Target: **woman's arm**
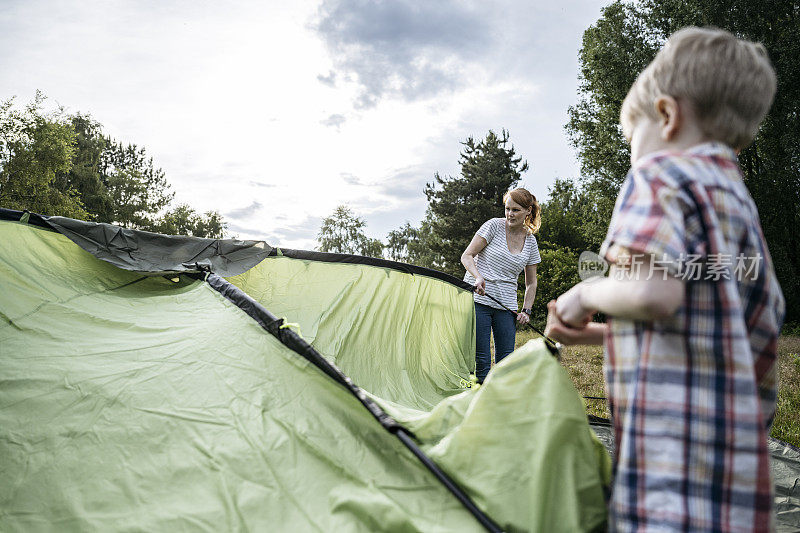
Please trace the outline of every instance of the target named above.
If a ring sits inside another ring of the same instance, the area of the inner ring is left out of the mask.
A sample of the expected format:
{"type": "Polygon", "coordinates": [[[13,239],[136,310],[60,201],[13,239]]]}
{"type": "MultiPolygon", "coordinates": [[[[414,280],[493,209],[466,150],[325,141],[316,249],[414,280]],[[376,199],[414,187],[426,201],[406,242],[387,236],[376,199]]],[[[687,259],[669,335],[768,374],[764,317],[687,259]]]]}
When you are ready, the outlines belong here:
{"type": "Polygon", "coordinates": [[[485,281],[483,277],[479,272],[475,260],[475,256],[487,246],[487,240],[476,234],[461,256],[461,262],[465,268],[475,279],[475,290],[479,295],[483,295],[485,292],[485,281]]]}
{"type": "MultiPolygon", "coordinates": [[[[527,265],[524,270],[525,280],[525,292],[523,302],[523,309],[531,309],[535,298],[537,286],[537,264],[527,265]]],[[[517,316],[517,321],[521,324],[527,324],[530,320],[530,315],[520,312],[517,316]]]]}

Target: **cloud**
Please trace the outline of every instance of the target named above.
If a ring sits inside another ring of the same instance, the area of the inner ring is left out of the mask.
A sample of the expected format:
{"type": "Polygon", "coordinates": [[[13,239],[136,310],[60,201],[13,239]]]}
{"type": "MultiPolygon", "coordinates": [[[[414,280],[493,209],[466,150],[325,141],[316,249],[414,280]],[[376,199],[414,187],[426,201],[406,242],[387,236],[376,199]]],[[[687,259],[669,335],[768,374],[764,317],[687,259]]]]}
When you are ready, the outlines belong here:
{"type": "Polygon", "coordinates": [[[242,208],[235,209],[225,214],[225,216],[231,219],[244,219],[250,217],[263,208],[263,205],[257,201],[253,201],[250,205],[242,208]]]}
{"type": "Polygon", "coordinates": [[[357,186],[362,185],[361,180],[356,176],[350,173],[342,172],[340,176],[344,182],[348,184],[357,186]]]}
{"type": "Polygon", "coordinates": [[[398,170],[392,175],[379,183],[377,188],[380,193],[397,199],[401,201],[410,200],[416,200],[424,197],[424,187],[427,182],[432,181],[432,175],[429,169],[417,166],[412,167],[408,167],[398,170]]]}
{"type": "Polygon", "coordinates": [[[235,238],[243,240],[262,240],[270,244],[272,243],[269,236],[265,235],[264,229],[244,226],[232,222],[228,222],[228,231],[232,238],[235,238]]]}
{"type": "Polygon", "coordinates": [[[324,76],[321,74],[317,76],[317,80],[324,85],[331,87],[335,87],[337,75],[334,71],[330,71],[328,75],[324,76]]]}
{"type": "Polygon", "coordinates": [[[248,183],[252,186],[266,188],[273,188],[277,186],[276,184],[267,183],[256,181],[251,181],[248,183]]]}
{"type": "Polygon", "coordinates": [[[383,213],[379,216],[370,217],[366,231],[369,236],[381,239],[385,242],[389,232],[399,229],[407,222],[414,227],[420,227],[420,222],[424,217],[424,211],[415,205],[397,206],[389,212],[383,213]]]}
{"type": "Polygon", "coordinates": [[[363,184],[363,194],[352,196],[348,201],[348,205],[354,210],[355,214],[363,219],[367,224],[365,231],[370,237],[384,239],[389,231],[396,229],[406,221],[418,221],[423,217],[427,204],[423,190],[426,182],[430,180],[432,175],[427,167],[419,165],[401,168],[393,171],[385,178],[375,183],[363,184]]]}
{"type": "Polygon", "coordinates": [[[271,229],[270,233],[278,238],[278,240],[315,240],[322,221],[322,217],[317,217],[309,216],[299,223],[271,229]]]}
{"type": "Polygon", "coordinates": [[[286,217],[270,217],[270,222],[277,223],[280,218],[284,219],[283,225],[271,224],[270,223],[252,227],[252,220],[246,226],[229,222],[228,229],[240,233],[240,238],[264,240],[272,246],[285,246],[289,243],[288,247],[299,247],[303,249],[314,249],[317,233],[322,221],[322,217],[308,216],[296,224],[285,224],[286,217]]]}
{"type": "Polygon", "coordinates": [[[344,124],[347,120],[345,116],[340,114],[332,114],[327,118],[319,122],[328,127],[334,127],[338,130],[342,124],[344,124]]]}
{"type": "MultiPolygon", "coordinates": [[[[353,74],[362,90],[355,104],[357,108],[373,107],[383,95],[398,96],[408,101],[430,97],[469,83],[469,73],[475,58],[482,55],[490,43],[491,33],[486,17],[462,0],[445,0],[441,2],[427,2],[408,0],[385,2],[370,0],[324,0],[319,9],[313,29],[320,35],[329,51],[338,70],[353,74]]],[[[322,81],[329,78],[317,77],[322,81]]]]}

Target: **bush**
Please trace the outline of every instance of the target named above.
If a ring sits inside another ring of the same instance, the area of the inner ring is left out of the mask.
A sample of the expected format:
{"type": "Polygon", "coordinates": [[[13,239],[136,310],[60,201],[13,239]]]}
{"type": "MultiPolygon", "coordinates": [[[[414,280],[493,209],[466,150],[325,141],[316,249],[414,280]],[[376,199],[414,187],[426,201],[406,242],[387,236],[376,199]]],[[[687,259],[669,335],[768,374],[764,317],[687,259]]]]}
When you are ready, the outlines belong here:
{"type": "MultiPolygon", "coordinates": [[[[537,269],[537,277],[538,281],[536,297],[534,303],[532,321],[537,328],[544,328],[547,314],[547,303],[569,289],[580,281],[578,273],[578,254],[570,249],[552,244],[542,240],[539,244],[540,255],[542,260],[537,269]]],[[[518,290],[519,302],[524,298],[524,281],[521,281],[518,290]]]]}

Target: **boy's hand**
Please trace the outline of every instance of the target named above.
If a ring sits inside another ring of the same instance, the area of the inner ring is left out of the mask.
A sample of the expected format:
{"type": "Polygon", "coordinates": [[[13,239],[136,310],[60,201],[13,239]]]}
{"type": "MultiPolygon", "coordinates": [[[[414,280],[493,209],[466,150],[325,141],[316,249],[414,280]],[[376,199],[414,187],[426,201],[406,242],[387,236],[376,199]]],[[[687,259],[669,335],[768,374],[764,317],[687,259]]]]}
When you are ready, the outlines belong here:
{"type": "Polygon", "coordinates": [[[581,344],[586,345],[602,343],[604,332],[605,334],[605,325],[591,323],[582,328],[578,329],[567,326],[560,321],[556,315],[556,300],[551,300],[548,304],[548,315],[545,330],[545,335],[565,345],[576,345],[581,344]]]}
{"type": "Polygon", "coordinates": [[[556,314],[556,300],[552,300],[547,304],[548,314],[544,332],[547,337],[566,345],[579,344],[581,330],[568,327],[559,320],[556,314]]]}
{"type": "Polygon", "coordinates": [[[578,284],[557,298],[555,308],[555,315],[558,320],[565,325],[574,328],[581,328],[590,322],[595,311],[584,307],[581,297],[582,284],[578,284]]]}

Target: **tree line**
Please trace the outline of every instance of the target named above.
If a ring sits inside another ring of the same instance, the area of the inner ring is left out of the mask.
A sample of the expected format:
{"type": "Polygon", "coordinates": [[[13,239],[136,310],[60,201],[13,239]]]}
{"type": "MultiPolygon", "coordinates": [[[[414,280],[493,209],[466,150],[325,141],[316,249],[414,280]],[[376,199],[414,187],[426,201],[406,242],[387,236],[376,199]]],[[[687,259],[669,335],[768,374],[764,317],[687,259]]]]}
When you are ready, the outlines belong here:
{"type": "MultiPolygon", "coordinates": [[[[800,97],[800,1],[716,0],[641,0],[637,2],[616,1],[603,8],[601,18],[584,32],[579,58],[580,72],[577,104],[569,108],[565,131],[579,158],[581,176],[555,180],[542,204],[542,227],[537,237],[542,255],[534,319],[543,322],[546,302],[579,280],[577,272],[578,256],[582,250],[598,251],[605,236],[616,196],[630,166],[630,150],[619,125],[620,105],[639,72],[651,61],[668,36],[684,26],[715,26],[765,45],[778,75],[778,91],[773,105],[755,139],[739,156],[744,180],[758,208],[760,221],[787,304],[787,322],[796,324],[800,319],[800,252],[793,235],[800,223],[800,97]]],[[[460,158],[460,175],[442,177],[437,172],[423,190],[429,204],[419,227],[407,223],[387,235],[386,245],[363,234],[365,222],[344,206],[325,220],[319,234],[320,250],[374,255],[434,268],[462,277],[460,255],[482,222],[502,214],[502,193],[517,185],[528,164],[517,155],[505,130],[498,134],[491,131],[482,140],[466,139],[460,158]],[[327,240],[328,230],[345,220],[353,235],[360,235],[350,248],[338,250],[335,241],[327,240]]]]}
{"type": "Polygon", "coordinates": [[[49,112],[43,110],[44,96],[38,91],[34,100],[22,109],[17,108],[13,98],[0,103],[0,207],[116,224],[126,227],[163,233],[222,238],[228,226],[218,212],[211,211],[201,214],[186,204],[172,205],[174,195],[162,169],[156,166],[143,147],[118,141],[103,133],[101,124],[84,113],[68,114],[62,108],[49,112]]]}

